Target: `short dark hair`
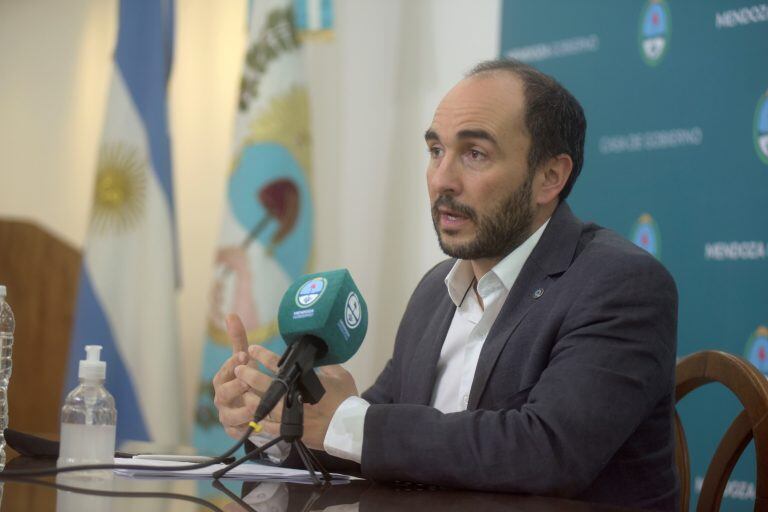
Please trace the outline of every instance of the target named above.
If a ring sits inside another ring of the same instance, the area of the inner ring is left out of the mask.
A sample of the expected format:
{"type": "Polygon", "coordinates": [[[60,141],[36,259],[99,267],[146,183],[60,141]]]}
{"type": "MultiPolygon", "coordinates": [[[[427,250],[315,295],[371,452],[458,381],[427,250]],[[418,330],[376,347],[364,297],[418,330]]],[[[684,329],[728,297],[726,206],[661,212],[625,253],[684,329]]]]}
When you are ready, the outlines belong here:
{"type": "Polygon", "coordinates": [[[568,196],[581,170],[583,164],[584,146],[587,123],[582,107],[573,95],[552,77],[525,63],[512,59],[499,59],[480,62],[468,73],[467,77],[494,72],[510,72],[520,78],[523,83],[525,99],[525,126],[531,138],[531,145],[528,156],[528,165],[531,172],[547,159],[560,154],[568,154],[574,163],[570,177],[561,191],[559,196],[562,201],[568,196]]]}

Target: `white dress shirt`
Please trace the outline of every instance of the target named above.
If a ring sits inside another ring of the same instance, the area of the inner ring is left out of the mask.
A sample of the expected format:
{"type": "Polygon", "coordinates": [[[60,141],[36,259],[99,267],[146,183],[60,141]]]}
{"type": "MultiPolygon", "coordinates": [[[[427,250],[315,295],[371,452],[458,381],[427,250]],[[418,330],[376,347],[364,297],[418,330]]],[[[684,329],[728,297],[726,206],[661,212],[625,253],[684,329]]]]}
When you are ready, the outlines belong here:
{"type": "MultiPolygon", "coordinates": [[[[475,289],[473,285],[475,279],[470,261],[458,260],[445,279],[449,295],[456,308],[438,360],[435,386],[430,404],[444,414],[466,410],[471,387],[481,350],[488,334],[508,294],[526,261],[538,242],[549,221],[548,220],[522,244],[503,259],[479,280],[475,289]]],[[[360,397],[349,397],[336,410],[324,439],[324,448],[329,454],[361,463],[365,414],[370,404],[360,397]]]]}

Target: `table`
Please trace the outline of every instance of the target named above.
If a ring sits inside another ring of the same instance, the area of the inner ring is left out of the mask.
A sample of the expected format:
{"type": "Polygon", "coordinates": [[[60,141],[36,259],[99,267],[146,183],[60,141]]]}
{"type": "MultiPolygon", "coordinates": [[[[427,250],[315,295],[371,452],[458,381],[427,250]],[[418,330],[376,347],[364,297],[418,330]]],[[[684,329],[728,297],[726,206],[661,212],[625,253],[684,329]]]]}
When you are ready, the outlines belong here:
{"type": "MultiPolygon", "coordinates": [[[[125,493],[150,493],[145,497],[98,496],[65,491],[52,486],[57,482],[54,478],[41,478],[42,484],[14,480],[3,483],[1,512],[14,511],[99,512],[158,512],[225,511],[294,512],[314,510],[326,510],[334,512],[361,511],[369,512],[388,511],[419,512],[435,510],[485,512],[508,511],[531,512],[557,511],[568,512],[617,512],[624,509],[554,498],[452,490],[412,484],[384,485],[362,480],[319,488],[310,485],[291,483],[224,481],[223,485],[212,480],[137,479],[115,477],[110,480],[85,482],[69,479],[63,483],[84,485],[97,492],[106,490],[125,493]]],[[[7,469],[23,469],[53,466],[55,461],[17,457],[7,464],[7,469]]]]}

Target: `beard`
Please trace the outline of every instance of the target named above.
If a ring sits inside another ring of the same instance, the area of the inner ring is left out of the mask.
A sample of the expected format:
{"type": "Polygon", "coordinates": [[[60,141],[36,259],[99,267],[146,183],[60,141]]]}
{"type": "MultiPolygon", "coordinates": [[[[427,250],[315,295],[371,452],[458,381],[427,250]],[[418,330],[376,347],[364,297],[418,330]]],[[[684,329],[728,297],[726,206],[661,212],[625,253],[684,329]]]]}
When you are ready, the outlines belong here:
{"type": "Polygon", "coordinates": [[[432,209],[433,224],[436,232],[441,250],[448,256],[459,259],[470,260],[489,258],[502,258],[518,247],[528,238],[534,214],[531,204],[532,188],[532,174],[528,174],[526,181],[486,215],[480,215],[472,208],[456,201],[453,197],[442,195],[435,200],[432,209]],[[476,234],[473,240],[459,244],[451,244],[444,240],[439,225],[440,215],[438,207],[446,207],[466,217],[475,224],[476,234]]]}

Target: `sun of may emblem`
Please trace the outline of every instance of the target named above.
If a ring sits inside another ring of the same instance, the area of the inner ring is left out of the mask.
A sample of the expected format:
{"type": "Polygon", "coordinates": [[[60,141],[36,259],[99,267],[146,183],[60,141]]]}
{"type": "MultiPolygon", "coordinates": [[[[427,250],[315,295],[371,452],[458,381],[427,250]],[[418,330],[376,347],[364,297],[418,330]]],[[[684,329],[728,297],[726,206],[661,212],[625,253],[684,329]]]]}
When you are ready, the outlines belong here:
{"type": "Polygon", "coordinates": [[[136,224],[143,214],[145,197],[146,163],[137,150],[120,143],[103,144],[100,152],[93,199],[92,228],[99,233],[114,232],[123,232],[130,229],[136,224]]]}
{"type": "Polygon", "coordinates": [[[295,86],[283,95],[275,97],[255,119],[251,126],[250,143],[269,141],[278,143],[287,148],[299,162],[304,172],[308,172],[311,167],[311,140],[309,128],[309,103],[307,89],[301,86],[295,86]]]}

